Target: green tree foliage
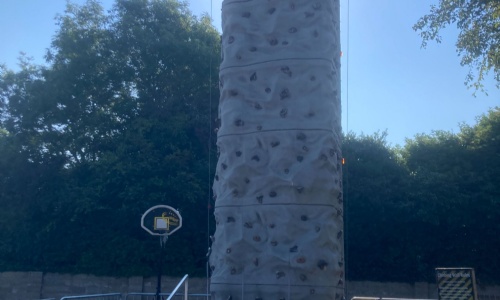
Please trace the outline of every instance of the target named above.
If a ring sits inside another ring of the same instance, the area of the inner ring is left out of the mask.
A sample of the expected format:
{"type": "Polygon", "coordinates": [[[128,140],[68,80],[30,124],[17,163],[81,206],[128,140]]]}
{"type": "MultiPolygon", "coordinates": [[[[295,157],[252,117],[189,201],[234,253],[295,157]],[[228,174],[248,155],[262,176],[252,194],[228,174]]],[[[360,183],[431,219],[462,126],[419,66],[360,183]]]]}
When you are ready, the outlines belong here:
{"type": "Polygon", "coordinates": [[[499,259],[489,254],[498,251],[500,244],[500,239],[497,234],[499,227],[498,221],[500,217],[500,188],[497,183],[500,173],[500,145],[498,139],[500,131],[500,109],[496,108],[478,119],[478,123],[473,127],[463,125],[460,133],[456,135],[444,132],[436,132],[432,136],[422,135],[407,143],[403,152],[404,157],[415,187],[410,194],[416,215],[412,218],[413,226],[427,229],[420,234],[428,239],[429,243],[427,250],[423,252],[422,259],[428,266],[442,265],[448,267],[455,266],[459,263],[465,266],[472,266],[477,269],[479,277],[489,281],[498,280],[496,272],[500,265],[499,259]]]}
{"type": "Polygon", "coordinates": [[[496,0],[440,0],[437,6],[432,5],[429,14],[425,15],[414,25],[413,29],[419,32],[423,40],[422,46],[425,47],[428,41],[434,40],[439,43],[443,39],[440,35],[441,30],[450,25],[455,24],[460,32],[456,44],[458,53],[461,57],[461,66],[470,66],[470,70],[465,82],[469,87],[473,87],[477,90],[483,90],[483,81],[488,72],[492,70],[498,87],[500,88],[500,37],[498,33],[500,30],[500,1],[496,0]]]}
{"type": "Polygon", "coordinates": [[[344,174],[344,181],[348,250],[348,275],[350,280],[372,280],[409,281],[415,280],[418,276],[409,272],[400,272],[400,268],[415,269],[412,258],[413,250],[408,247],[411,236],[407,235],[406,227],[407,203],[406,195],[409,183],[406,169],[401,163],[397,151],[389,147],[385,140],[386,132],[367,136],[347,135],[343,143],[343,151],[345,159],[344,174]]]}
{"type": "Polygon", "coordinates": [[[0,117],[2,132],[0,137],[1,201],[5,216],[2,220],[2,242],[0,269],[36,270],[120,275],[151,274],[155,269],[158,242],[140,228],[140,217],[147,208],[159,204],[168,204],[189,215],[183,229],[169,240],[172,251],[168,251],[169,275],[185,272],[204,274],[207,228],[208,171],[210,115],[215,115],[214,110],[218,93],[216,81],[210,81],[210,72],[216,74],[220,56],[219,35],[207,17],[195,18],[187,9],[186,5],[174,0],[118,0],[111,12],[105,13],[97,1],[90,0],[83,6],[68,4],[65,13],[57,18],[59,28],[47,53],[47,67],[34,66],[26,59],[21,60],[21,71],[13,72],[3,68],[0,79],[0,117]]]}
{"type": "Polygon", "coordinates": [[[475,126],[462,126],[459,134],[437,131],[430,135],[419,135],[409,140],[403,148],[390,148],[385,144],[384,133],[370,136],[358,136],[348,135],[344,140],[343,150],[346,161],[344,168],[344,184],[346,209],[348,268],[348,278],[353,280],[406,281],[434,281],[434,267],[475,267],[480,281],[493,283],[499,280],[498,272],[500,260],[496,254],[500,248],[499,226],[500,214],[500,187],[497,182],[500,175],[500,109],[496,108],[479,118],[475,126]]]}

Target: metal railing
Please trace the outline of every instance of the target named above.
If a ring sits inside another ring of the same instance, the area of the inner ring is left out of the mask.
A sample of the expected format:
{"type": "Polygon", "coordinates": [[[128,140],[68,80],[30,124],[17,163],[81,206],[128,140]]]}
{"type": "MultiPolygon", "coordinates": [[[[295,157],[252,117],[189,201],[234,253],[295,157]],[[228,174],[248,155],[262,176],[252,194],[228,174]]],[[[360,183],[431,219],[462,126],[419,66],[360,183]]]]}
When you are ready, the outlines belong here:
{"type": "Polygon", "coordinates": [[[119,293],[111,293],[107,294],[97,294],[91,295],[71,296],[66,296],[61,298],[60,300],[80,299],[85,299],[104,300],[120,300],[122,299],[122,295],[119,293]]]}
{"type": "MultiPolygon", "coordinates": [[[[125,300],[156,300],[156,293],[129,293],[125,296],[125,300]]],[[[210,299],[210,295],[208,294],[188,294],[188,299],[193,300],[208,300],[210,299]]],[[[172,296],[173,298],[171,299],[183,299],[184,295],[184,294],[180,293],[172,296]]],[[[159,295],[163,298],[161,299],[167,299],[170,295],[171,297],[171,293],[162,293],[159,295]]]]}
{"type": "MultiPolygon", "coordinates": [[[[138,292],[136,293],[128,293],[125,298],[125,300],[156,300],[156,293],[146,293],[138,292]]],[[[170,294],[171,293],[161,293],[159,294],[162,299],[166,299],[170,294]]]]}
{"type": "Polygon", "coordinates": [[[168,298],[167,300],[171,300],[176,294],[180,287],[184,284],[184,300],[188,300],[188,274],[186,274],[180,281],[174,289],[171,294],[168,298]]]}
{"type": "Polygon", "coordinates": [[[436,299],[419,299],[401,298],[395,298],[377,297],[362,297],[356,296],[350,299],[353,300],[438,300],[436,299]]]}

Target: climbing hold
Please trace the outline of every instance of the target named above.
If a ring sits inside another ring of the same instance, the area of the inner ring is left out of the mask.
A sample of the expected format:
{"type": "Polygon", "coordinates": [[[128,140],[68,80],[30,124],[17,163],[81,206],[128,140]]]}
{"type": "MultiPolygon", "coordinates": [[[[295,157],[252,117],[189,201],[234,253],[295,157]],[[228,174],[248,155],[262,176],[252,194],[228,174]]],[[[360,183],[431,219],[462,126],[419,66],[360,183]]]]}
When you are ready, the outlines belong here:
{"type": "Polygon", "coordinates": [[[253,155],[255,156],[252,156],[251,160],[253,160],[257,162],[261,161],[260,160],[259,156],[257,155],[253,155]]]}
{"type": "Polygon", "coordinates": [[[301,281],[303,281],[307,280],[307,276],[304,274],[300,274],[299,277],[301,281]]]}
{"type": "Polygon", "coordinates": [[[303,160],[303,156],[299,156],[301,155],[297,156],[297,158],[296,158],[298,162],[302,162],[303,160]]]}
{"type": "Polygon", "coordinates": [[[272,242],[271,240],[271,245],[273,246],[277,246],[278,242],[277,244],[277,241],[273,240],[272,242]]]}
{"type": "Polygon", "coordinates": [[[271,191],[269,194],[270,197],[276,197],[277,195],[278,194],[274,191],[271,191]]]}
{"type": "Polygon", "coordinates": [[[296,137],[297,139],[302,141],[306,139],[306,135],[304,133],[300,132],[301,133],[298,133],[296,137]]]}
{"type": "Polygon", "coordinates": [[[305,189],[301,186],[297,186],[296,189],[299,193],[303,193],[301,192],[305,189]]]}
{"type": "Polygon", "coordinates": [[[253,227],[252,223],[248,222],[247,221],[244,225],[244,227],[249,228],[253,228],[253,227]]]}
{"type": "Polygon", "coordinates": [[[291,33],[296,33],[298,31],[296,27],[292,27],[290,28],[289,28],[288,32],[291,33]]]}
{"type": "Polygon", "coordinates": [[[235,153],[237,157],[240,157],[242,154],[242,152],[240,151],[236,151],[235,153]]]}
{"type": "Polygon", "coordinates": [[[222,162],[221,166],[223,169],[224,171],[227,167],[227,165],[223,163],[222,162]]]}
{"type": "Polygon", "coordinates": [[[276,10],[276,8],[272,7],[274,8],[270,8],[268,11],[269,14],[273,14],[276,10]]]}
{"type": "Polygon", "coordinates": [[[276,273],[276,277],[277,279],[281,278],[285,276],[285,273],[282,271],[277,271],[276,273]]]}
{"type": "Polygon", "coordinates": [[[280,94],[280,100],[282,100],[286,99],[290,97],[290,93],[288,89],[286,88],[282,90],[280,94]]]}
{"type": "Polygon", "coordinates": [[[262,109],[262,106],[258,103],[256,103],[254,107],[258,110],[262,109]]]}
{"type": "Polygon", "coordinates": [[[231,248],[227,248],[226,251],[227,254],[231,253],[231,248]]]}
{"type": "Polygon", "coordinates": [[[271,46],[276,46],[278,44],[278,40],[276,38],[272,38],[269,42],[271,46]]]}
{"type": "Polygon", "coordinates": [[[290,77],[292,76],[292,73],[289,67],[287,66],[283,66],[285,67],[281,67],[281,70],[282,72],[290,77]]]}
{"type": "Polygon", "coordinates": [[[257,50],[257,48],[253,46],[251,47],[250,47],[249,51],[252,52],[256,52],[257,50]]]}
{"type": "Polygon", "coordinates": [[[238,190],[233,190],[232,192],[232,196],[235,197],[237,197],[239,193],[238,190]]]}
{"type": "Polygon", "coordinates": [[[251,181],[247,178],[245,178],[245,183],[249,184],[248,183],[251,181]]]}
{"type": "Polygon", "coordinates": [[[339,231],[337,235],[337,239],[341,239],[342,235],[343,235],[343,231],[341,231],[343,230],[339,231]]]}
{"type": "Polygon", "coordinates": [[[227,223],[235,222],[235,218],[233,217],[227,217],[227,223]]]}
{"type": "Polygon", "coordinates": [[[325,270],[328,265],[328,263],[324,260],[319,260],[317,265],[319,269],[324,270],[325,270]]]}
{"type": "Polygon", "coordinates": [[[260,265],[259,264],[259,260],[260,259],[256,258],[253,260],[253,264],[256,266],[260,265]]]}
{"type": "Polygon", "coordinates": [[[257,76],[255,71],[250,77],[250,81],[256,81],[257,80],[257,76]]]}
{"type": "Polygon", "coordinates": [[[308,219],[309,218],[305,215],[303,215],[300,217],[302,221],[307,221],[308,219]]]}
{"type": "Polygon", "coordinates": [[[263,196],[261,195],[259,196],[257,196],[257,201],[260,203],[264,202],[263,201],[263,196]]]}
{"type": "Polygon", "coordinates": [[[298,246],[296,245],[292,247],[288,250],[293,253],[298,251],[298,246]]]}
{"type": "Polygon", "coordinates": [[[302,256],[298,258],[297,257],[296,262],[300,264],[305,263],[306,259],[306,258],[302,256]]]}
{"type": "Polygon", "coordinates": [[[275,141],[271,142],[271,147],[273,147],[273,148],[278,146],[279,144],[280,146],[280,142],[278,141],[275,141]]]}
{"type": "Polygon", "coordinates": [[[231,44],[235,41],[235,38],[232,36],[231,35],[228,39],[228,43],[231,44]]]}
{"type": "Polygon", "coordinates": [[[268,86],[265,90],[266,93],[270,93],[271,91],[271,90],[268,86]]]}
{"type": "Polygon", "coordinates": [[[255,242],[260,242],[261,240],[260,236],[254,236],[253,239],[255,242]]]}
{"type": "Polygon", "coordinates": [[[283,108],[280,112],[280,117],[285,118],[286,118],[288,112],[287,108],[283,108]]]}
{"type": "Polygon", "coordinates": [[[244,122],[240,119],[238,119],[234,121],[234,125],[239,127],[244,125],[244,122]]]}

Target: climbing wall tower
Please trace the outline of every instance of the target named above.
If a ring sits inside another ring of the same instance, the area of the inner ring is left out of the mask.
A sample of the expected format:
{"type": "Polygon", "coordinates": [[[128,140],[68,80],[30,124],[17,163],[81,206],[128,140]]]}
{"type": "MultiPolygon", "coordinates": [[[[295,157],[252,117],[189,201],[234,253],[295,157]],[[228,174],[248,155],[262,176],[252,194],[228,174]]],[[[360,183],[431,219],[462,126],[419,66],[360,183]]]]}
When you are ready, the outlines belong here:
{"type": "Polygon", "coordinates": [[[342,181],[340,139],[341,132],[339,0],[225,0],[222,4],[222,51],[223,59],[220,69],[220,90],[219,116],[222,122],[218,132],[219,158],[214,183],[216,229],[210,258],[212,299],[222,300],[233,299],[292,299],[342,299],[344,294],[343,215],[342,181]]]}

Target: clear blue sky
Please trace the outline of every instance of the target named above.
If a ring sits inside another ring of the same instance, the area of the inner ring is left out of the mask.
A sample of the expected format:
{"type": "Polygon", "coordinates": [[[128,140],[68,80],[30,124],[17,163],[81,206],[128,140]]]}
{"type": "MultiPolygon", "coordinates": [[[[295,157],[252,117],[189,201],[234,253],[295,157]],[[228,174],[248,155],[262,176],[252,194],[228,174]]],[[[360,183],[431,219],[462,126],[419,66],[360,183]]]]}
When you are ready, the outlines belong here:
{"type": "MultiPolygon", "coordinates": [[[[348,0],[341,0],[342,47],[344,54],[342,61],[343,128],[352,132],[370,134],[377,131],[387,130],[389,143],[403,145],[406,138],[411,138],[418,133],[430,133],[434,130],[458,132],[458,123],[474,124],[477,116],[487,112],[489,108],[500,106],[500,91],[495,88],[491,75],[486,82],[489,96],[479,93],[475,99],[463,83],[469,68],[460,66],[454,44],[458,33],[453,28],[444,32],[442,44],[430,43],[427,49],[420,49],[421,39],[412,29],[412,25],[429,10],[430,5],[437,4],[439,0],[350,0],[348,21],[348,0]]],[[[52,36],[57,28],[54,19],[55,14],[64,12],[66,0],[22,0],[16,1],[0,0],[0,63],[5,63],[10,69],[15,69],[20,50],[25,52],[38,63],[43,63],[44,50],[49,47],[52,36]]],[[[220,11],[222,0],[188,0],[190,7],[194,14],[212,13],[214,24],[220,31],[220,11]]],[[[107,10],[112,6],[113,0],[101,0],[107,10]]],[[[76,4],[85,0],[74,0],[76,4]]]]}

